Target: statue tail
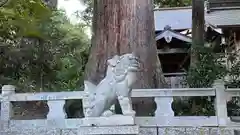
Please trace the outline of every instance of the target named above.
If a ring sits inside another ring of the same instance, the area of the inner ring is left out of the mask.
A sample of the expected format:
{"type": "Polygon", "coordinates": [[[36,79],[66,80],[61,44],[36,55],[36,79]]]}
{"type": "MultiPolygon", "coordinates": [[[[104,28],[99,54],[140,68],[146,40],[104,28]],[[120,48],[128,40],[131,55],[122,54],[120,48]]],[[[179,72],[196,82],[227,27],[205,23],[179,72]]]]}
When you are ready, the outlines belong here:
{"type": "Polygon", "coordinates": [[[84,91],[86,95],[85,96],[83,99],[83,108],[84,116],[87,117],[91,116],[92,115],[92,111],[93,103],[92,103],[95,97],[94,98],[93,94],[96,89],[96,85],[95,85],[92,83],[88,81],[84,81],[84,91]]]}

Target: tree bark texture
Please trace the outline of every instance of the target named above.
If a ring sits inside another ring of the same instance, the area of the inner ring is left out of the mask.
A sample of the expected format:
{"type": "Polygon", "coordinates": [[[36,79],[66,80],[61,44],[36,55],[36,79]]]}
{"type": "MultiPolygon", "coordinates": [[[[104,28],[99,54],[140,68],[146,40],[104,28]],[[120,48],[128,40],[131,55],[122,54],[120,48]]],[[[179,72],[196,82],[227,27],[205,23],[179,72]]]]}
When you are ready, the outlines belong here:
{"type": "Polygon", "coordinates": [[[204,12],[204,0],[192,0],[192,40],[193,38],[192,43],[191,62],[191,67],[194,67],[199,59],[199,55],[197,51],[199,46],[204,46],[204,35],[205,31],[204,29],[205,25],[204,12]]]}
{"type": "Polygon", "coordinates": [[[88,62],[86,66],[85,73],[85,79],[97,84],[105,77],[106,67],[106,60],[112,58],[115,54],[121,55],[127,53],[135,52],[141,60],[141,66],[142,72],[138,73],[138,80],[133,88],[149,88],[164,87],[165,85],[164,77],[162,75],[161,65],[157,55],[157,49],[155,44],[154,21],[153,7],[152,0],[94,0],[93,30],[92,45],[88,62]]]}
{"type": "MultiPolygon", "coordinates": [[[[191,60],[190,67],[193,68],[197,68],[197,65],[196,65],[199,60],[200,53],[199,55],[199,49],[204,46],[204,35],[205,31],[204,26],[205,28],[204,7],[204,0],[192,0],[192,38],[191,55],[191,60]]],[[[196,109],[196,100],[193,100],[192,107],[192,111],[195,111],[196,109]]]]}

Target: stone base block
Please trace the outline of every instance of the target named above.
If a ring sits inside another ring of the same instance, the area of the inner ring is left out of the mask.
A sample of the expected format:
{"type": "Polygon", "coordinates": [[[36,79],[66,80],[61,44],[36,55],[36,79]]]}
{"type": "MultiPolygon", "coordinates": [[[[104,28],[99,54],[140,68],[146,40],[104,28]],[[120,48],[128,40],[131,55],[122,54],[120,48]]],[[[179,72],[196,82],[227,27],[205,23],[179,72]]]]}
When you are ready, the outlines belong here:
{"type": "Polygon", "coordinates": [[[140,130],[139,135],[158,135],[158,129],[156,128],[140,128],[139,132],[140,130]]]}
{"type": "Polygon", "coordinates": [[[68,129],[74,129],[84,127],[89,127],[100,126],[98,127],[105,126],[130,126],[135,125],[134,118],[133,116],[127,116],[117,115],[113,115],[115,116],[107,117],[100,117],[92,118],[74,119],[64,119],[42,120],[11,120],[9,123],[9,127],[18,129],[22,129],[43,128],[49,128],[68,129]]]}
{"type": "Polygon", "coordinates": [[[49,130],[33,129],[23,130],[19,129],[18,131],[10,131],[12,130],[0,132],[0,135],[61,135],[61,130],[49,130]]]}
{"type": "Polygon", "coordinates": [[[91,128],[87,127],[83,127],[79,129],[62,130],[62,134],[60,135],[138,135],[139,131],[139,127],[137,126],[117,126],[115,127],[93,127],[91,128]]]}
{"type": "Polygon", "coordinates": [[[234,134],[234,130],[240,130],[240,128],[230,128],[212,127],[201,127],[197,128],[193,127],[181,127],[177,128],[171,127],[163,128],[145,127],[141,127],[139,131],[139,135],[237,135],[235,134],[234,134]]]}
{"type": "Polygon", "coordinates": [[[234,135],[234,129],[232,128],[219,128],[215,127],[217,128],[205,127],[207,128],[203,127],[196,128],[194,127],[186,127],[184,128],[159,128],[158,131],[158,135],[234,135]]]}
{"type": "Polygon", "coordinates": [[[139,127],[137,126],[115,126],[113,127],[83,127],[76,129],[23,129],[4,131],[0,131],[0,135],[138,135],[139,131],[139,127]]]}

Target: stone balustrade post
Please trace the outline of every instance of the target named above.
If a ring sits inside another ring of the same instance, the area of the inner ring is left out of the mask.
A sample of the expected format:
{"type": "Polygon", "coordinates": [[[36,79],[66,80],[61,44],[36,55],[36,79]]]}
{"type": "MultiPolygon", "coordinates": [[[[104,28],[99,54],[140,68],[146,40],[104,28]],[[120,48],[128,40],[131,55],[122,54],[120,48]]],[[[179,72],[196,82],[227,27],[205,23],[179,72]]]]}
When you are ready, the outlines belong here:
{"type": "Polygon", "coordinates": [[[12,104],[8,99],[9,96],[15,94],[15,87],[12,85],[4,85],[2,88],[2,95],[1,110],[1,120],[4,121],[9,121],[11,118],[13,114],[12,109],[12,104]]]}
{"type": "Polygon", "coordinates": [[[49,113],[48,111],[47,119],[63,119],[67,118],[67,116],[64,108],[65,102],[65,100],[50,100],[49,102],[48,100],[49,113]]]}
{"type": "Polygon", "coordinates": [[[218,118],[218,122],[219,126],[226,126],[227,124],[228,119],[227,112],[227,106],[226,101],[227,103],[227,97],[225,91],[224,81],[222,80],[216,80],[213,85],[216,90],[215,109],[216,107],[216,115],[218,118]]]}
{"type": "Polygon", "coordinates": [[[159,117],[163,116],[174,117],[174,113],[172,109],[172,107],[173,97],[169,97],[165,96],[167,97],[155,97],[155,102],[157,106],[155,113],[155,117],[159,117]]]}
{"type": "Polygon", "coordinates": [[[155,99],[156,107],[157,107],[155,111],[155,118],[160,121],[161,121],[161,123],[165,125],[169,125],[171,122],[172,121],[168,121],[173,117],[174,117],[174,113],[172,109],[172,107],[173,97],[169,97],[165,96],[167,97],[155,97],[155,99]]]}
{"type": "MultiPolygon", "coordinates": [[[[163,117],[161,116],[170,117],[174,117],[174,110],[173,112],[172,107],[173,97],[169,95],[164,95],[166,96],[159,97],[155,97],[155,102],[157,107],[155,113],[155,117],[163,117]]],[[[169,88],[176,88],[176,86],[175,85],[179,83],[177,83],[178,79],[171,77],[169,78],[168,78],[170,82],[169,86],[167,87],[169,88]]],[[[169,90],[170,91],[172,89],[169,89],[169,90]]]]}

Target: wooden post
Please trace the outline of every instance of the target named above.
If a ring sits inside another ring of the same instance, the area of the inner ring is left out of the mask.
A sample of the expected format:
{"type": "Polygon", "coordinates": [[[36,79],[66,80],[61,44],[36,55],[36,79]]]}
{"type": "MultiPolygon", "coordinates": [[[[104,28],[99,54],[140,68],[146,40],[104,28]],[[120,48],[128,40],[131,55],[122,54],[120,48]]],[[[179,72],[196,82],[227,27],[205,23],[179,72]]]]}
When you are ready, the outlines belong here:
{"type": "Polygon", "coordinates": [[[225,89],[224,82],[223,80],[216,80],[214,84],[214,88],[216,88],[216,100],[215,104],[216,110],[216,115],[218,118],[218,122],[219,126],[226,126],[227,124],[228,117],[227,114],[227,104],[226,106],[227,98],[225,93],[225,89]]]}

